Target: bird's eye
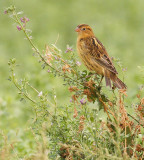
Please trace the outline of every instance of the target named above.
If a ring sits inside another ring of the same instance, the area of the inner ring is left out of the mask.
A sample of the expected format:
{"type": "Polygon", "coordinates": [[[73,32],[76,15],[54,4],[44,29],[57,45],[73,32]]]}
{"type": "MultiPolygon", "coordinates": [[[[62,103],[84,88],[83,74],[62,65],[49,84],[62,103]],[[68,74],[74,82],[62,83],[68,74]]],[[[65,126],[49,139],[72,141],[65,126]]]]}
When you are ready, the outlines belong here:
{"type": "Polygon", "coordinates": [[[81,29],[84,30],[86,30],[86,28],[81,29]]]}

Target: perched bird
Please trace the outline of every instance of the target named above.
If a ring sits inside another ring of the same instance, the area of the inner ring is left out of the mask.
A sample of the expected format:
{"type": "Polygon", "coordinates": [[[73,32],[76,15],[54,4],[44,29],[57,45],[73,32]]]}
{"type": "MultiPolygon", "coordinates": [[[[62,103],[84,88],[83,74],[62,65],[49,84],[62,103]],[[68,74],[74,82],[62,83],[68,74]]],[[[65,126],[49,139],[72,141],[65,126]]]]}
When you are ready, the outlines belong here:
{"type": "Polygon", "coordinates": [[[77,49],[80,57],[86,66],[90,71],[94,71],[98,74],[102,75],[102,78],[105,77],[106,85],[106,86],[110,86],[111,89],[111,81],[113,82],[114,86],[115,86],[120,89],[125,89],[127,88],[125,84],[117,77],[118,71],[117,73],[116,69],[113,64],[111,59],[108,54],[105,48],[101,42],[96,38],[90,26],[86,24],[79,24],[75,30],[77,33],[78,31],[77,45],[77,49]]]}

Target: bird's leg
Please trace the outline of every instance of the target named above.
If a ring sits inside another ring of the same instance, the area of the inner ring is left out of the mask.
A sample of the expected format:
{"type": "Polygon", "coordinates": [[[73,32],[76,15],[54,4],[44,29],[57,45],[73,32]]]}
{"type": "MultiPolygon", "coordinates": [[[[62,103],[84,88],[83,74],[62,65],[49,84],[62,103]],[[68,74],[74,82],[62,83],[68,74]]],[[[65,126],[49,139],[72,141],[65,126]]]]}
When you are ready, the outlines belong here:
{"type": "Polygon", "coordinates": [[[103,74],[99,83],[98,87],[100,87],[102,81],[104,77],[103,74]]]}

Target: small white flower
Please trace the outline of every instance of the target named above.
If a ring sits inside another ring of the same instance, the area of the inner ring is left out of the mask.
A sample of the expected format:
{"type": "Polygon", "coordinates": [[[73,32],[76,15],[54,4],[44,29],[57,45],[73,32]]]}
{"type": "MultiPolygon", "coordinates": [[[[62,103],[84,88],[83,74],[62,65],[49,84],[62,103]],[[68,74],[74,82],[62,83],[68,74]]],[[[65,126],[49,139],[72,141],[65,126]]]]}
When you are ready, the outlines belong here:
{"type": "Polygon", "coordinates": [[[82,65],[81,64],[81,62],[77,61],[76,64],[78,66],[82,65]]]}
{"type": "Polygon", "coordinates": [[[42,92],[43,91],[39,92],[38,97],[41,97],[42,96],[42,92]]]}

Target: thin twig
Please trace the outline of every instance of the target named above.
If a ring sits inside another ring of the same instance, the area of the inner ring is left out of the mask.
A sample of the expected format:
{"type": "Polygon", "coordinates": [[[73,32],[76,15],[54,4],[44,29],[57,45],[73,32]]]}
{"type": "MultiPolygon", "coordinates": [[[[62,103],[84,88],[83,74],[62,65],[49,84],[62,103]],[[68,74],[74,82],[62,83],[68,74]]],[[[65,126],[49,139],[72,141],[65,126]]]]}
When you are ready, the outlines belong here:
{"type": "MultiPolygon", "coordinates": [[[[38,103],[31,99],[28,95],[21,91],[21,90],[15,81],[14,78],[12,77],[12,80],[17,89],[20,91],[20,93],[28,99],[29,99],[30,101],[33,102],[34,104],[37,104],[38,103]]],[[[13,74],[13,73],[12,73],[13,74]]],[[[13,75],[12,76],[13,76],[13,75]]]]}
{"type": "Polygon", "coordinates": [[[144,128],[144,124],[143,126],[136,118],[131,115],[131,114],[128,113],[126,114],[134,120],[140,125],[144,128]]]}
{"type": "Polygon", "coordinates": [[[125,147],[124,152],[127,153],[126,150],[127,145],[126,134],[126,120],[125,122],[125,147]]]}

